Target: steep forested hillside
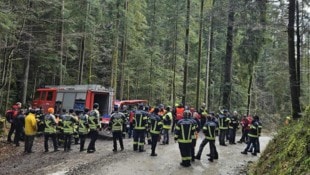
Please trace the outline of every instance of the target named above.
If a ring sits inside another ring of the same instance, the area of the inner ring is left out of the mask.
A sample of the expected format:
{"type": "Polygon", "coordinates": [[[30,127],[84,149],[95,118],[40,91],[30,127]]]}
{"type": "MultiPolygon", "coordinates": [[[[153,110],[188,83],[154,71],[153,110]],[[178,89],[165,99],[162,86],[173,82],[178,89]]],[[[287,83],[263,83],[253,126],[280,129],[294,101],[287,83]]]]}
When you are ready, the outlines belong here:
{"type": "Polygon", "coordinates": [[[277,175],[281,174],[308,175],[310,172],[310,110],[309,106],[303,118],[295,121],[291,121],[289,124],[282,127],[271,141],[255,166],[252,167],[250,174],[258,174],[256,175],[264,174],[277,175]]]}

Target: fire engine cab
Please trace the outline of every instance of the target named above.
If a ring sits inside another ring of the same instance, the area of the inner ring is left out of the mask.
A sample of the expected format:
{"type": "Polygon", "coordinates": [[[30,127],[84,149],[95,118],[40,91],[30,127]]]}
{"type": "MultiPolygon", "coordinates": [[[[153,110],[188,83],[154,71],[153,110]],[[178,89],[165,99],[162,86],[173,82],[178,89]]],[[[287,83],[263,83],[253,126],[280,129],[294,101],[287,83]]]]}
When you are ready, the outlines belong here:
{"type": "Polygon", "coordinates": [[[60,113],[64,108],[67,112],[69,109],[73,109],[76,111],[82,111],[86,108],[92,109],[94,103],[99,103],[99,111],[101,115],[110,114],[113,108],[113,103],[114,93],[112,88],[106,88],[100,85],[90,84],[92,85],[68,85],[50,86],[46,86],[42,88],[37,89],[32,105],[33,108],[41,108],[43,111],[43,113],[46,113],[48,108],[51,107],[55,108],[55,113],[60,113]]]}

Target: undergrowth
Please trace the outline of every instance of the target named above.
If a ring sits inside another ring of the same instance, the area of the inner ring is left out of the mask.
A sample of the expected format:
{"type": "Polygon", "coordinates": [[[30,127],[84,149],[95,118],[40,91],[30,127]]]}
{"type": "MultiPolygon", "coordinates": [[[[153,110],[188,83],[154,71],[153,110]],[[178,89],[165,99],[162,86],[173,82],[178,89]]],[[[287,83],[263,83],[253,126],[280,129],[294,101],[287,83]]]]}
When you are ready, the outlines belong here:
{"type": "Polygon", "coordinates": [[[303,117],[298,120],[291,121],[289,125],[284,126],[279,129],[273,139],[268,143],[267,147],[257,163],[252,166],[249,171],[249,174],[254,175],[293,175],[310,175],[310,107],[308,107],[303,117]]]}

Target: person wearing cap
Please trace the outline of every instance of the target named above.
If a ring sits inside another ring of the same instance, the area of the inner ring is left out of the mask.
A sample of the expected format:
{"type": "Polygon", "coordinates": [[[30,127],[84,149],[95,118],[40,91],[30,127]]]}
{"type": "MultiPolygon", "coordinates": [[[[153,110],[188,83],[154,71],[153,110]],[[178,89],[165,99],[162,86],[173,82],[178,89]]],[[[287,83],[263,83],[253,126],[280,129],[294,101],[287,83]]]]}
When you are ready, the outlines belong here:
{"type": "Polygon", "coordinates": [[[90,128],[89,134],[91,141],[90,141],[87,149],[87,153],[94,153],[96,151],[95,144],[96,141],[98,137],[99,131],[97,131],[101,128],[100,117],[99,108],[99,104],[94,102],[93,109],[89,114],[89,130],[90,128]]]}
{"type": "Polygon", "coordinates": [[[44,144],[45,152],[47,152],[49,151],[48,146],[48,141],[50,137],[53,141],[54,151],[58,151],[58,146],[56,140],[56,124],[57,126],[56,117],[54,115],[54,108],[48,108],[48,115],[47,113],[44,117],[44,144]]]}
{"type": "Polygon", "coordinates": [[[169,106],[166,107],[166,112],[163,117],[163,139],[162,143],[163,145],[168,144],[169,144],[169,130],[171,129],[171,125],[173,121],[173,116],[171,111],[171,107],[169,106]]]}
{"type": "Polygon", "coordinates": [[[183,114],[183,119],[179,120],[177,124],[176,125],[174,139],[178,142],[181,156],[182,158],[182,162],[179,164],[184,167],[188,167],[191,166],[192,154],[191,155],[192,145],[192,140],[194,137],[194,133],[196,130],[195,126],[193,123],[192,119],[190,119],[191,115],[191,113],[189,110],[185,110],[183,114]]]}
{"type": "Polygon", "coordinates": [[[86,138],[88,133],[89,133],[89,125],[88,118],[89,118],[88,114],[89,110],[88,108],[84,108],[84,109],[83,113],[79,116],[79,121],[78,130],[80,141],[80,152],[85,151],[84,147],[86,138]]]}
{"type": "Polygon", "coordinates": [[[236,132],[239,126],[238,116],[238,112],[236,111],[234,111],[232,116],[230,117],[228,129],[229,135],[229,144],[236,144],[235,140],[236,134],[236,132]]]}
{"type": "Polygon", "coordinates": [[[150,156],[157,156],[157,153],[156,155],[155,151],[161,130],[163,126],[162,120],[158,114],[160,110],[158,108],[154,108],[154,110],[150,115],[148,122],[150,129],[149,127],[149,131],[151,136],[151,149],[152,151],[150,156]]]}
{"type": "Polygon", "coordinates": [[[215,139],[216,135],[215,134],[215,130],[217,126],[217,125],[213,120],[211,115],[207,115],[207,120],[204,126],[203,127],[203,132],[205,136],[204,140],[201,143],[199,147],[199,150],[195,158],[196,159],[200,160],[201,156],[201,155],[206,144],[209,143],[210,150],[210,154],[207,155],[211,158],[207,159],[211,162],[213,162],[214,159],[218,159],[218,153],[216,149],[215,143],[215,139]]]}
{"type": "Polygon", "coordinates": [[[75,115],[73,109],[70,109],[69,112],[69,114],[65,115],[63,119],[63,123],[64,141],[64,151],[66,152],[71,151],[71,144],[72,136],[74,132],[74,126],[78,121],[78,120],[75,115]]]}
{"type": "Polygon", "coordinates": [[[199,112],[201,119],[200,117],[201,128],[201,130],[204,125],[206,121],[206,118],[208,114],[206,104],[204,103],[202,103],[201,108],[200,107],[198,114],[199,112]]]}
{"type": "Polygon", "coordinates": [[[112,112],[111,117],[109,123],[109,128],[111,128],[113,137],[113,152],[116,152],[117,150],[117,141],[118,139],[121,150],[122,151],[124,150],[123,139],[122,133],[125,128],[124,129],[124,124],[126,121],[126,116],[121,112],[119,112],[119,108],[118,105],[114,105],[114,111],[112,112]]]}
{"type": "Polygon", "coordinates": [[[144,108],[143,104],[139,104],[138,109],[134,111],[133,124],[134,129],[133,150],[135,151],[144,152],[145,136],[146,130],[148,126],[148,118],[149,114],[143,110],[144,108]]]}
{"type": "Polygon", "coordinates": [[[228,146],[225,143],[225,139],[228,129],[229,118],[228,117],[228,110],[224,109],[222,114],[219,115],[219,128],[220,132],[219,137],[219,144],[222,146],[228,146]]]}
{"type": "Polygon", "coordinates": [[[35,111],[34,109],[30,109],[28,114],[25,118],[25,148],[24,152],[27,153],[33,153],[32,148],[34,140],[37,130],[37,122],[35,116],[35,111]]]}

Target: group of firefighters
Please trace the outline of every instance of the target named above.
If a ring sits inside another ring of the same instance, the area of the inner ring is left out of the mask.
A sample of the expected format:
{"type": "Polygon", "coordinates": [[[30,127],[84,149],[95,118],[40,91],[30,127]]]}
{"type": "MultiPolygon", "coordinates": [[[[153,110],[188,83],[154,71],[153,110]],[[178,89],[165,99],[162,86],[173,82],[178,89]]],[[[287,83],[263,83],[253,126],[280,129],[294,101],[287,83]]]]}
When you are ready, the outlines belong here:
{"type": "MultiPolygon", "coordinates": [[[[223,146],[227,146],[226,141],[230,144],[236,144],[236,132],[241,124],[242,130],[242,136],[238,142],[247,144],[246,148],[240,153],[245,154],[251,152],[253,156],[260,152],[259,147],[259,138],[262,126],[258,116],[251,117],[243,115],[240,122],[238,114],[235,110],[231,115],[225,108],[221,113],[208,112],[204,102],[199,110],[178,104],[173,107],[161,105],[154,107],[150,107],[140,103],[135,109],[129,110],[127,106],[120,106],[115,105],[110,117],[109,128],[112,132],[113,138],[113,151],[117,153],[118,149],[117,140],[119,143],[120,151],[124,150],[123,138],[127,133],[129,138],[133,137],[133,150],[139,152],[145,152],[144,146],[146,143],[151,145],[151,152],[150,156],[157,156],[156,149],[157,143],[161,141],[162,146],[169,144],[170,137],[171,132],[174,136],[174,140],[178,143],[182,160],[180,165],[186,167],[191,166],[191,162],[201,158],[202,152],[206,144],[209,143],[210,153],[208,154],[210,163],[219,158],[215,143],[217,135],[219,138],[219,145],[223,146]],[[195,150],[198,134],[201,130],[205,136],[200,145],[196,155],[195,150]]],[[[76,144],[80,144],[80,152],[86,151],[84,147],[86,138],[91,138],[87,148],[87,153],[92,153],[96,151],[95,144],[98,137],[98,133],[101,128],[99,109],[99,104],[95,103],[92,110],[85,108],[83,112],[77,112],[71,109],[68,112],[64,111],[60,114],[54,114],[54,108],[49,108],[45,115],[34,109],[30,109],[26,111],[21,110],[21,104],[17,103],[12,110],[13,112],[10,119],[11,127],[8,137],[8,142],[12,142],[11,137],[13,132],[15,131],[14,145],[19,146],[19,138],[23,138],[25,142],[25,153],[31,153],[34,139],[39,127],[44,136],[44,148],[45,152],[49,151],[48,139],[52,138],[54,151],[59,151],[58,147],[62,144],[65,152],[71,151],[72,139],[76,144]]]]}

